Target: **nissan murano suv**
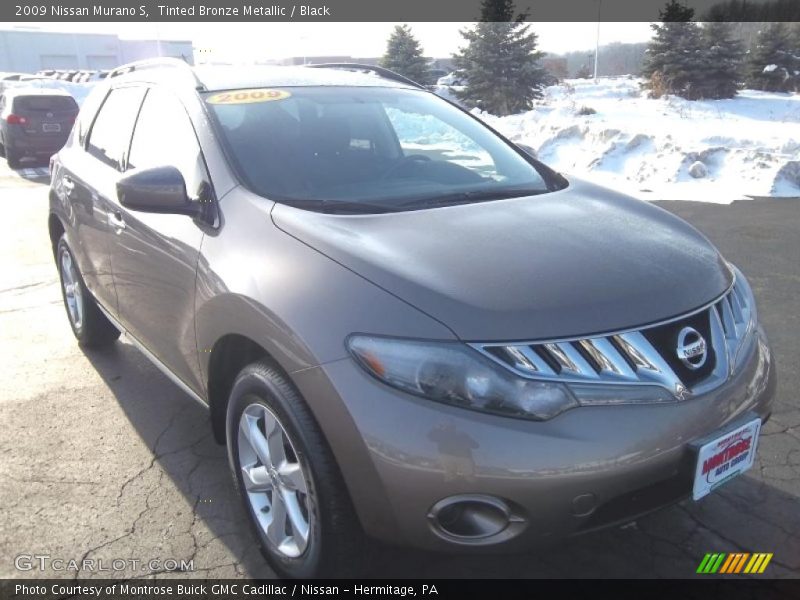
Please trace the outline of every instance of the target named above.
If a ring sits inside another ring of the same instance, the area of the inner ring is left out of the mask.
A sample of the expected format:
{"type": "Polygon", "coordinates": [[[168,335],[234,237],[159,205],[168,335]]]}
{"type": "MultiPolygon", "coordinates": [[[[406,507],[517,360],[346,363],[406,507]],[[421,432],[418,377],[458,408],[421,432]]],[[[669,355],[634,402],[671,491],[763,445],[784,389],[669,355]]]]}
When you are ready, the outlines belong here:
{"type": "Polygon", "coordinates": [[[81,347],[112,344],[122,332],[191,397],[207,406],[216,440],[227,445],[232,475],[266,559],[283,576],[345,575],[358,570],[366,537],[441,552],[515,551],[614,524],[685,498],[699,499],[753,465],[761,425],[768,416],[775,387],[774,364],[747,279],[693,227],[655,206],[553,171],[472,115],[391,71],[343,64],[311,68],[197,68],[162,60],[118,68],[86,99],[66,146],[52,159],[49,228],[69,322],[81,347]]]}

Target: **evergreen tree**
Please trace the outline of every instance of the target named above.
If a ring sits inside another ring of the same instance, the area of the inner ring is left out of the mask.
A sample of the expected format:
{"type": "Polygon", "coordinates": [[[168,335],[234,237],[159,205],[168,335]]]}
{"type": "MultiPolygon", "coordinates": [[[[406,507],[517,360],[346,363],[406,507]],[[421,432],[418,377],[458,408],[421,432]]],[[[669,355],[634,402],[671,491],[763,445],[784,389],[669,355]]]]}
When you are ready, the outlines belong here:
{"type": "Polygon", "coordinates": [[[703,36],[699,26],[691,20],[694,10],[681,4],[675,0],[671,0],[660,13],[662,24],[652,24],[655,35],[647,49],[642,73],[648,80],[644,87],[649,88],[651,97],[659,97],[665,94],[675,94],[688,99],[696,99],[701,97],[702,91],[700,84],[705,65],[703,36]]]}
{"type": "Polygon", "coordinates": [[[518,15],[515,19],[514,12],[515,7],[513,0],[483,0],[481,7],[481,12],[480,21],[489,22],[500,22],[523,21],[526,16],[525,13],[518,15]]]}
{"type": "Polygon", "coordinates": [[[703,60],[703,68],[699,78],[693,82],[693,94],[700,98],[712,99],[731,98],[736,95],[738,86],[741,79],[741,70],[744,57],[744,49],[742,43],[734,37],[732,24],[723,22],[711,22],[704,25],[702,38],[703,44],[702,56],[703,60]]]}
{"type": "Polygon", "coordinates": [[[795,56],[800,56],[800,22],[795,22],[790,25],[790,39],[791,47],[793,48],[795,56]]]}
{"type": "Polygon", "coordinates": [[[456,92],[457,97],[469,107],[476,107],[497,115],[507,115],[529,110],[534,99],[539,98],[548,76],[539,61],[545,54],[537,49],[537,37],[523,21],[524,15],[514,18],[514,5],[512,0],[483,0],[480,20],[473,29],[463,30],[461,32],[468,45],[453,56],[458,75],[466,81],[465,89],[456,92]]]}
{"type": "Polygon", "coordinates": [[[800,22],[795,22],[790,25],[790,51],[792,55],[791,61],[794,69],[793,76],[794,74],[793,88],[795,92],[800,92],[800,22]]]}
{"type": "Polygon", "coordinates": [[[772,23],[758,33],[753,47],[748,54],[746,68],[746,85],[753,89],[784,92],[797,90],[800,79],[800,59],[794,52],[791,31],[785,23],[772,23]]]}
{"type": "Polygon", "coordinates": [[[727,0],[715,4],[707,12],[704,21],[721,21],[742,23],[771,22],[795,22],[800,21],[800,4],[795,0],[762,0],[758,1],[748,0],[727,0]]]}
{"type": "Polygon", "coordinates": [[[660,19],[663,23],[672,22],[691,22],[694,16],[694,9],[683,4],[677,0],[669,0],[664,9],[659,12],[660,19]]]}
{"type": "Polygon", "coordinates": [[[585,63],[579,67],[575,75],[575,78],[580,79],[588,79],[592,78],[592,69],[588,63],[585,63]]]}
{"type": "Polygon", "coordinates": [[[424,56],[420,43],[413,35],[409,25],[396,26],[388,39],[386,52],[380,60],[380,66],[391,70],[421,84],[426,85],[431,83],[431,75],[427,60],[424,56]]]}

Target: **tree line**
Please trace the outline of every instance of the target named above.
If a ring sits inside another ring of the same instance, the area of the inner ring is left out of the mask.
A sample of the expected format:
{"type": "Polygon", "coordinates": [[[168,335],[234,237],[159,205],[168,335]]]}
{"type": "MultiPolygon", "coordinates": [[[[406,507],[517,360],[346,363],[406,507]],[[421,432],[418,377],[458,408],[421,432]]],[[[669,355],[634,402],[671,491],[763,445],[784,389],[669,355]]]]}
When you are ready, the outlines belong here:
{"type": "MultiPolygon", "coordinates": [[[[474,29],[460,31],[467,44],[452,56],[457,75],[466,84],[455,91],[457,98],[470,108],[475,107],[500,115],[513,114],[531,109],[534,100],[542,96],[542,90],[551,77],[540,63],[545,54],[539,50],[537,36],[524,21],[527,14],[515,14],[513,0],[483,0],[481,4],[481,16],[474,29]]],[[[388,41],[386,53],[380,60],[381,65],[422,84],[432,84],[429,67],[420,45],[407,25],[395,27],[388,41]]]]}
{"type": "MultiPolygon", "coordinates": [[[[727,0],[709,10],[703,23],[694,22],[694,10],[676,0],[669,0],[660,14],[661,23],[652,25],[653,37],[647,46],[641,72],[650,95],[655,98],[670,93],[690,100],[732,98],[742,86],[752,89],[779,92],[800,92],[800,23],[775,22],[762,24],[750,36],[749,45],[743,42],[742,25],[754,25],[730,22],[737,19],[751,19],[755,16],[781,18],[800,9],[798,0],[772,0],[756,7],[741,0],[727,0]]],[[[539,50],[537,36],[525,22],[527,14],[515,14],[514,0],[482,0],[480,19],[474,27],[460,31],[467,44],[453,56],[457,77],[464,83],[454,91],[457,98],[470,108],[476,107],[498,115],[507,115],[529,110],[552,78],[540,63],[545,54],[539,50]]],[[[426,86],[433,83],[428,62],[408,25],[394,27],[380,64],[426,86]]]]}
{"type": "Polygon", "coordinates": [[[672,93],[690,100],[732,98],[742,84],[751,89],[780,92],[795,92],[800,90],[800,23],[775,22],[762,24],[749,50],[735,34],[735,25],[727,21],[711,21],[700,24],[692,21],[695,11],[676,0],[670,0],[660,15],[662,23],[653,25],[654,36],[647,49],[642,74],[647,80],[645,85],[653,98],[672,93]]]}

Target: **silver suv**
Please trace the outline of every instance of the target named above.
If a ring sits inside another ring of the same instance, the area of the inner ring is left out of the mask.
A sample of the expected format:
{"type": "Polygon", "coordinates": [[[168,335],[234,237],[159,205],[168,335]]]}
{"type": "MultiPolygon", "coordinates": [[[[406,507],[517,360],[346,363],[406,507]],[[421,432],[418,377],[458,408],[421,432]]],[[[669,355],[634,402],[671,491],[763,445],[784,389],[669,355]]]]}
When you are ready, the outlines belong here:
{"type": "Polygon", "coordinates": [[[769,415],[776,382],[773,361],[747,280],[695,229],[662,209],[549,169],[474,116],[390,71],[344,64],[317,68],[198,68],[162,61],[118,68],[86,100],[66,147],[53,160],[49,228],[71,327],[82,347],[104,346],[124,332],[178,386],[209,409],[215,436],[227,446],[233,477],[266,558],[284,576],[343,575],[359,567],[363,536],[446,552],[517,550],[624,521],[689,496],[699,499],[753,464],[761,424],[769,415]]]}

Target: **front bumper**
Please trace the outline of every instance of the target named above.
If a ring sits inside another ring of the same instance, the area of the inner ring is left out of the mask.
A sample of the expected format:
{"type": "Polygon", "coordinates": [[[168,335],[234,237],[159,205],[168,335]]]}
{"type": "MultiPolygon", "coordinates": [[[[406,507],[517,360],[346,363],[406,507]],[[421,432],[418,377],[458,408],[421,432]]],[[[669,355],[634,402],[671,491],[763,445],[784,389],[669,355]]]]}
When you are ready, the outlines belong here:
{"type": "Polygon", "coordinates": [[[691,443],[743,416],[749,410],[766,420],[776,388],[774,367],[766,337],[759,327],[737,372],[715,390],[674,404],[585,407],[570,410],[546,422],[534,422],[482,414],[413,397],[391,389],[367,375],[349,358],[294,374],[296,383],[313,409],[331,445],[364,528],[370,535],[390,542],[434,550],[455,551],[517,550],[624,521],[684,498],[691,493],[694,459],[691,443]],[[482,539],[460,540],[444,535],[433,526],[429,515],[435,504],[454,495],[485,496],[502,500],[520,520],[511,529],[482,539]]]}

